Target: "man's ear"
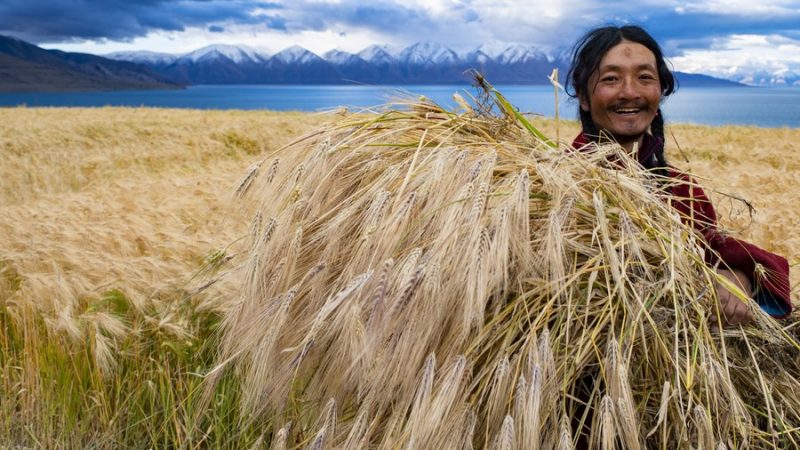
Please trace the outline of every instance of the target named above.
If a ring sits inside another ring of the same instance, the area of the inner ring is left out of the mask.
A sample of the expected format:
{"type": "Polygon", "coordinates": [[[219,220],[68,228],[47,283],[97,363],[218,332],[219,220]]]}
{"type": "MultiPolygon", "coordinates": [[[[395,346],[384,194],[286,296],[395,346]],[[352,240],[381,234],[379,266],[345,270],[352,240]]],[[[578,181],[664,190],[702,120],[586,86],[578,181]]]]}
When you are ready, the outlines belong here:
{"type": "Polygon", "coordinates": [[[588,100],[583,95],[579,95],[579,99],[580,107],[583,111],[587,112],[590,110],[590,106],[588,100]]]}

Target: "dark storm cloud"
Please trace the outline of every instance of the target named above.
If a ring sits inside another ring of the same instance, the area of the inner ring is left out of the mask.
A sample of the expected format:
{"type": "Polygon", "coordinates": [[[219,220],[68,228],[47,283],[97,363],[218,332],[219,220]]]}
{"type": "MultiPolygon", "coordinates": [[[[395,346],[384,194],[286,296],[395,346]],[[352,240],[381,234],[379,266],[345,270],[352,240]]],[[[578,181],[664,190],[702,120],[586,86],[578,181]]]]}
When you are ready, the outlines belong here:
{"type": "MultiPolygon", "coordinates": [[[[706,49],[735,34],[771,35],[775,34],[796,38],[800,24],[800,2],[753,2],[750,6],[732,5],[721,6],[720,2],[699,1],[679,2],[648,0],[641,2],[631,2],[627,0],[613,0],[605,1],[591,0],[582,2],[582,7],[568,16],[584,24],[584,31],[597,26],[610,24],[617,25],[628,23],[641,25],[651,33],[662,45],[667,56],[677,56],[689,49],[706,49]],[[677,7],[678,3],[685,6],[677,7]]],[[[570,28],[566,28],[565,33],[569,33],[570,28]]]]}
{"type": "MultiPolygon", "coordinates": [[[[369,30],[378,35],[390,35],[394,42],[414,43],[424,40],[434,40],[454,46],[463,45],[464,39],[471,41],[476,38],[464,26],[481,20],[481,12],[470,6],[468,1],[464,4],[450,4],[444,16],[403,1],[374,0],[369,2],[362,0],[342,0],[337,3],[323,3],[313,0],[296,0],[287,3],[281,15],[286,18],[287,32],[294,32],[304,30],[331,30],[337,33],[350,33],[356,30],[369,30]]],[[[490,33],[493,24],[487,24],[484,30],[490,33]]],[[[499,29],[503,24],[497,24],[499,29]]]]}
{"type": "Polygon", "coordinates": [[[671,39],[681,41],[689,41],[696,40],[700,42],[707,41],[711,38],[727,36],[734,34],[759,34],[763,35],[796,33],[800,27],[800,9],[791,13],[776,15],[736,15],[701,13],[680,13],[673,11],[669,11],[653,14],[641,23],[652,32],[654,36],[660,39],[671,39]]]}
{"type": "Polygon", "coordinates": [[[322,3],[306,0],[297,0],[287,7],[286,13],[288,28],[294,31],[306,29],[317,30],[325,30],[331,28],[352,27],[373,29],[379,31],[393,33],[421,33],[437,25],[425,11],[407,7],[401,4],[386,2],[368,2],[347,0],[336,4],[322,3]]]}
{"type": "MultiPolygon", "coordinates": [[[[283,3],[234,0],[148,0],[133,2],[126,0],[55,0],[51,1],[33,0],[5,0],[0,5],[0,34],[9,34],[33,42],[65,42],[83,40],[103,40],[128,41],[155,31],[182,31],[189,27],[203,28],[211,32],[220,32],[230,25],[253,25],[289,33],[307,30],[326,30],[332,28],[344,33],[353,27],[373,29],[381,32],[413,35],[440,27],[425,12],[390,2],[367,2],[346,0],[338,4],[322,3],[309,0],[287,1],[283,3]]],[[[469,19],[476,19],[473,11],[469,19]]]]}
{"type": "Polygon", "coordinates": [[[238,0],[1,0],[0,5],[0,34],[10,34],[35,43],[46,42],[50,43],[89,40],[129,41],[155,31],[181,31],[193,26],[213,33],[224,33],[238,26],[253,26],[253,31],[274,30],[289,34],[310,30],[350,34],[356,30],[371,30],[377,35],[391,36],[395,42],[415,42],[428,39],[437,39],[448,45],[460,45],[478,39],[521,42],[546,42],[555,47],[570,45],[582,30],[578,23],[586,27],[609,23],[637,23],[646,27],[663,45],[668,56],[676,56],[689,49],[708,48],[720,39],[735,34],[777,34],[796,39],[800,38],[800,7],[754,7],[753,13],[722,14],[700,0],[681,10],[675,9],[675,3],[646,0],[642,4],[625,0],[576,0],[580,7],[571,9],[559,19],[552,19],[544,29],[521,15],[530,12],[530,2],[498,0],[493,8],[503,7],[506,13],[497,15],[469,0],[448,4],[446,9],[437,13],[412,5],[416,3],[397,0],[343,0],[333,3],[316,0],[270,0],[260,1],[238,0]]]}
{"type": "Polygon", "coordinates": [[[0,5],[0,33],[9,34],[34,42],[58,42],[100,39],[127,41],[156,30],[171,31],[181,31],[188,27],[196,26],[204,28],[224,22],[243,24],[264,24],[269,27],[280,27],[282,23],[277,17],[283,7],[275,3],[246,1],[148,0],[132,2],[127,0],[52,0],[48,1],[28,0],[4,0],[0,5]],[[270,15],[252,15],[258,9],[275,11],[270,15]]]}
{"type": "Polygon", "coordinates": [[[712,47],[716,39],[745,34],[760,35],[770,35],[774,34],[797,38],[800,24],[800,10],[779,15],[734,15],[706,13],[680,13],[673,11],[656,12],[640,23],[654,35],[658,41],[665,43],[665,52],[670,56],[678,56],[688,49],[704,49],[712,47]]]}

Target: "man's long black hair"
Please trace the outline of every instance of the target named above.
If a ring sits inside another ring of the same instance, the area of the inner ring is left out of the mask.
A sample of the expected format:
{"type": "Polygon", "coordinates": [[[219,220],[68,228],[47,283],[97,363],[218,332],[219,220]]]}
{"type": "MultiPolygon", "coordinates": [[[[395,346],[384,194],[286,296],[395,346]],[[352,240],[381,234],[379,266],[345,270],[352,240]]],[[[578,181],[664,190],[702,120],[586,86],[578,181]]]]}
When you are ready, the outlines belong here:
{"type": "MultiPolygon", "coordinates": [[[[641,44],[650,50],[655,56],[662,95],[662,99],[673,93],[676,88],[675,79],[664,58],[662,50],[654,38],[641,27],[634,25],[619,26],[608,26],[594,29],[586,33],[577,43],[574,49],[571,66],[567,76],[567,84],[566,88],[568,95],[579,100],[584,96],[588,101],[590,88],[589,83],[590,78],[598,69],[603,56],[612,48],[624,40],[641,44]]],[[[585,111],[579,107],[579,114],[583,132],[587,139],[594,140],[599,139],[600,133],[592,119],[590,111],[585,111]]],[[[652,135],[664,141],[664,120],[660,107],[650,127],[652,135]]],[[[656,153],[656,166],[647,169],[664,168],[668,165],[665,159],[663,145],[656,153]]]]}

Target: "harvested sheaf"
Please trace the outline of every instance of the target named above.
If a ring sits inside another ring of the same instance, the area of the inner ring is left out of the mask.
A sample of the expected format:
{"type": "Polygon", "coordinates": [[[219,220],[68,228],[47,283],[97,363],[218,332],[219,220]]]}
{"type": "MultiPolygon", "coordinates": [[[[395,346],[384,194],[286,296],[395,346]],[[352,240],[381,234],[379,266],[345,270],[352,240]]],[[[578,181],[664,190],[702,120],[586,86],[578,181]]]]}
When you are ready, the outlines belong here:
{"type": "Polygon", "coordinates": [[[407,108],[366,116],[345,116],[266,159],[242,184],[242,189],[262,202],[252,229],[250,257],[241,301],[225,318],[220,362],[233,367],[243,383],[242,413],[274,423],[271,440],[276,448],[573,448],[579,429],[589,430],[591,444],[598,448],[786,448],[800,446],[800,368],[796,354],[800,346],[782,327],[753,304],[755,324],[718,333],[710,331],[711,317],[717,315],[714,269],[707,266],[695,232],[680,221],[666,191],[667,182],[645,172],[617,145],[576,152],[550,142],[491,89],[500,115],[493,114],[486,103],[455,114],[423,99],[407,108]]]}

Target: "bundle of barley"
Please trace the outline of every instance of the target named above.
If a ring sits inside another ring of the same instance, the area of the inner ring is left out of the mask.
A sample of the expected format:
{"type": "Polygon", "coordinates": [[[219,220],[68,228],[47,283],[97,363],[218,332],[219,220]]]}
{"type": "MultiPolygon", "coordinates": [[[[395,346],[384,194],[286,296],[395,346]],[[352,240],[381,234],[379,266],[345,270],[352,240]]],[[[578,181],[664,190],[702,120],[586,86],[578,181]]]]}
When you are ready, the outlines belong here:
{"type": "Polygon", "coordinates": [[[461,113],[449,112],[424,99],[409,107],[371,115],[346,116],[272,156],[248,175],[241,187],[263,201],[252,229],[252,249],[241,303],[226,316],[221,361],[234,367],[243,384],[243,412],[267,423],[265,437],[277,448],[572,448],[579,442],[602,448],[782,448],[800,445],[800,365],[793,353],[800,347],[778,324],[754,307],[757,323],[741,329],[711,332],[709,319],[716,314],[715,271],[706,265],[694,232],[682,223],[668,201],[665,183],[640,169],[619,147],[607,146],[584,152],[567,151],[548,140],[496,94],[500,114],[463,104],[461,113]]]}

